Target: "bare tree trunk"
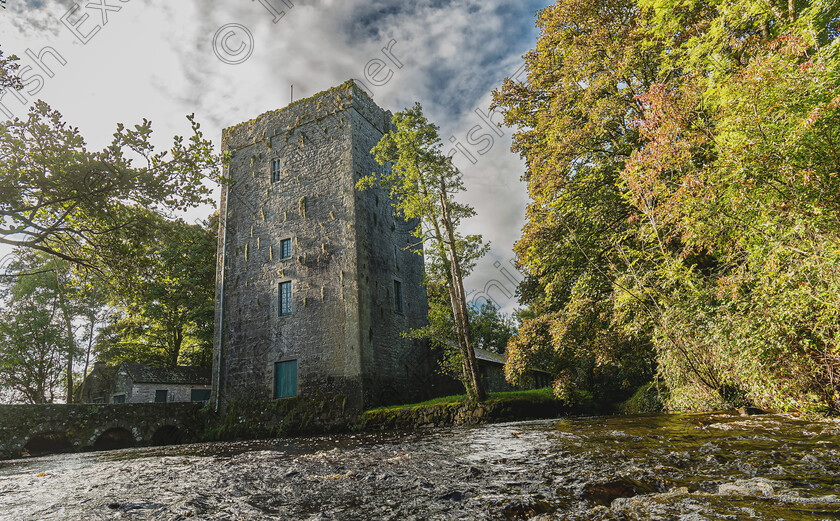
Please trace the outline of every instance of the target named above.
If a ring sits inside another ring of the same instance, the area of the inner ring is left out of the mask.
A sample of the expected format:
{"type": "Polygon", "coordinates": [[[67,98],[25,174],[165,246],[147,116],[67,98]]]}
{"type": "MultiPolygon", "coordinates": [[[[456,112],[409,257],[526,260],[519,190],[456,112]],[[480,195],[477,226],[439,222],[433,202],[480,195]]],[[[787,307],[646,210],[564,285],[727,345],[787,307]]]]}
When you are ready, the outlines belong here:
{"type": "Polygon", "coordinates": [[[471,332],[461,269],[456,250],[456,241],[450,214],[449,202],[446,196],[447,193],[443,179],[441,179],[441,198],[443,221],[446,231],[450,261],[452,285],[452,301],[455,323],[467,367],[469,373],[468,378],[473,388],[475,398],[480,401],[486,400],[486,392],[480,380],[477,362],[471,340],[471,332]]]}
{"type": "Polygon", "coordinates": [[[59,304],[65,324],[67,335],[66,376],[66,384],[67,392],[66,403],[69,404],[73,403],[73,389],[74,385],[73,378],[73,355],[75,351],[75,339],[72,327],[72,322],[69,316],[62,286],[62,282],[59,273],[57,262],[53,257],[54,269],[56,280],[57,290],[59,298],[59,304]]]}
{"type": "Polygon", "coordinates": [[[451,280],[452,274],[450,266],[450,285],[448,288],[453,315],[453,324],[456,334],[459,348],[463,356],[462,364],[463,382],[468,395],[477,398],[477,394],[474,380],[472,376],[472,368],[466,350],[466,341],[463,334],[463,329],[459,317],[459,307],[457,303],[457,297],[454,286],[451,280]]]}
{"type": "Polygon", "coordinates": [[[80,390],[80,402],[83,402],[83,396],[87,382],[87,376],[89,367],[91,351],[92,351],[93,335],[95,329],[96,319],[93,313],[90,317],[90,324],[88,346],[87,344],[83,373],[83,377],[80,390]]]}
{"type": "Polygon", "coordinates": [[[173,342],[172,351],[170,354],[170,367],[177,367],[181,348],[183,341],[183,326],[177,326],[173,333],[173,342]]]}

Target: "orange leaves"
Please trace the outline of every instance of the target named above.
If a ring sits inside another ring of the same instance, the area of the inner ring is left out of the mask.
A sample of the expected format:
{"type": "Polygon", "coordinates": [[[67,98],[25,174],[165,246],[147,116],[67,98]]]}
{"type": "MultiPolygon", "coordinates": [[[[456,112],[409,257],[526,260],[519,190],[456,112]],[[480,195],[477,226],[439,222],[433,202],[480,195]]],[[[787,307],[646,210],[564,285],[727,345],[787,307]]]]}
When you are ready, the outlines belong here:
{"type": "Polygon", "coordinates": [[[813,127],[816,122],[823,118],[824,115],[828,112],[840,108],[840,93],[828,103],[814,108],[802,122],[802,127],[806,129],[813,127]]]}
{"type": "Polygon", "coordinates": [[[655,84],[645,93],[637,97],[644,109],[644,116],[635,123],[644,145],[633,152],[621,175],[629,191],[633,204],[649,218],[666,222],[678,221],[681,201],[686,192],[694,192],[702,186],[701,176],[695,170],[693,162],[698,150],[707,144],[707,137],[696,129],[698,117],[699,93],[695,82],[689,81],[680,86],[655,84]]]}
{"type": "Polygon", "coordinates": [[[808,50],[812,44],[804,38],[802,34],[797,34],[791,31],[789,31],[777,37],[769,42],[768,46],[771,51],[775,51],[785,55],[800,57],[806,56],[808,50]]]}

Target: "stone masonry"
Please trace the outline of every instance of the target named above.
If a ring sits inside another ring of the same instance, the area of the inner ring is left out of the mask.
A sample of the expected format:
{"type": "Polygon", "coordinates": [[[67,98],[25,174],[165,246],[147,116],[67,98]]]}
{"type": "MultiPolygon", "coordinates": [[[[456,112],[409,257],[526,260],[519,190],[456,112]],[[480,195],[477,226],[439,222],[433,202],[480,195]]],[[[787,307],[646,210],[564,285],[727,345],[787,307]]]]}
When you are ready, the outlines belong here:
{"type": "Polygon", "coordinates": [[[294,360],[297,373],[295,396],[312,396],[315,392],[346,396],[348,407],[358,408],[420,399],[430,395],[434,366],[430,351],[420,342],[403,338],[400,333],[426,324],[427,302],[423,280],[423,250],[411,249],[410,225],[394,217],[387,191],[379,188],[358,192],[354,186],[362,176],[382,171],[369,152],[390,127],[391,114],[378,107],[353,81],[223,130],[222,149],[228,160],[220,208],[221,217],[217,263],[216,324],[211,402],[222,408],[233,399],[274,399],[277,364],[294,360]],[[291,282],[291,311],[281,315],[280,283],[291,282]],[[402,293],[401,304],[394,300],[397,285],[402,293]]]}

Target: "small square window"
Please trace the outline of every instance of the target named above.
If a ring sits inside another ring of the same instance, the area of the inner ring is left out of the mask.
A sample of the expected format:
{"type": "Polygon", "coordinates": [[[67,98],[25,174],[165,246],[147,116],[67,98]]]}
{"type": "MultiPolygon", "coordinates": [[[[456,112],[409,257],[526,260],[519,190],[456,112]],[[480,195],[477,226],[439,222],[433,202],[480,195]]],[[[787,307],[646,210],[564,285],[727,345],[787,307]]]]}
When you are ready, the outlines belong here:
{"type": "Polygon", "coordinates": [[[166,403],[168,400],[168,390],[156,390],[155,393],[155,403],[166,403]]]}
{"type": "Polygon", "coordinates": [[[288,281],[279,283],[279,300],[278,305],[279,315],[290,315],[292,312],[291,285],[291,281],[288,281]]]}
{"type": "Polygon", "coordinates": [[[274,158],[271,162],[271,176],[272,182],[276,182],[280,180],[282,174],[283,166],[282,160],[278,158],[274,158]]]}
{"type": "Polygon", "coordinates": [[[125,394],[122,394],[118,395],[114,395],[112,398],[112,403],[115,404],[120,404],[125,403],[125,398],[126,398],[125,394]]]}
{"type": "Polygon", "coordinates": [[[284,239],[280,241],[280,259],[286,259],[291,258],[291,239],[284,239]]]}
{"type": "Polygon", "coordinates": [[[397,280],[394,280],[394,310],[398,313],[403,313],[403,306],[402,297],[401,282],[397,280]]]}

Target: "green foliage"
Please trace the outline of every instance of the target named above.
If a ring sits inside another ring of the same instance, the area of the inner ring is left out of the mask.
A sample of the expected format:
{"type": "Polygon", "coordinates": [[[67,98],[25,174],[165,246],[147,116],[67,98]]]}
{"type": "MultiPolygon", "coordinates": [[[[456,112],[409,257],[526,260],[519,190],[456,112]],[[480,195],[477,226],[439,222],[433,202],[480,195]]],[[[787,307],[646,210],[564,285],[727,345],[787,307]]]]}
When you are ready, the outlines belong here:
{"type": "MultiPolygon", "coordinates": [[[[488,393],[486,403],[511,401],[516,400],[516,401],[549,402],[557,401],[551,388],[542,388],[529,390],[488,393]]],[[[411,404],[396,405],[380,407],[366,411],[371,412],[403,409],[426,408],[446,404],[452,404],[461,405],[470,401],[469,397],[465,394],[434,398],[423,402],[411,404]]]]}
{"type": "Polygon", "coordinates": [[[15,261],[11,267],[16,271],[33,273],[9,280],[3,290],[4,304],[0,317],[0,387],[12,400],[30,403],[51,403],[62,395],[61,386],[67,353],[71,351],[63,320],[56,273],[49,265],[50,259],[40,255],[17,251],[15,261]]]}
{"type": "Polygon", "coordinates": [[[113,240],[114,234],[133,224],[134,209],[140,208],[164,211],[183,210],[209,201],[210,190],[202,183],[217,174],[218,158],[212,153],[212,143],[204,138],[193,116],[188,116],[193,133],[188,141],[177,135],[170,150],[157,152],[151,142],[152,130],[149,120],[128,129],[119,123],[111,145],[98,152],[89,151],[78,129],[68,126],[59,113],[38,100],[24,120],[16,119],[0,126],[0,179],[4,188],[0,193],[0,243],[40,250],[75,263],[100,268],[120,259],[120,245],[113,240]]]}
{"type": "Polygon", "coordinates": [[[540,13],[541,38],[536,51],[529,54],[529,78],[525,84],[506,83],[496,102],[507,110],[507,123],[521,127],[514,146],[528,159],[529,221],[516,249],[529,275],[520,291],[534,312],[510,346],[512,379],[537,360],[571,382],[576,360],[589,359],[616,367],[616,346],[638,344],[629,352],[643,353],[652,346],[660,376],[669,388],[668,406],[677,409],[728,407],[752,403],[767,408],[813,411],[840,410],[840,187],[836,161],[840,139],[840,44],[837,37],[839,7],[836,2],[760,2],[749,0],[690,2],[648,0],[608,3],[562,0],[540,13]]]}
{"type": "Polygon", "coordinates": [[[59,372],[65,381],[63,397],[72,396],[77,391],[78,373],[86,370],[90,361],[93,344],[106,313],[106,294],[101,280],[94,274],[44,253],[26,249],[18,249],[13,252],[14,259],[0,280],[3,285],[3,307],[5,331],[0,342],[0,354],[8,363],[2,371],[15,376],[5,380],[0,376],[0,388],[14,389],[12,399],[40,403],[44,400],[51,402],[58,394],[54,379],[59,372]]]}
{"type": "Polygon", "coordinates": [[[660,387],[665,388],[656,382],[652,382],[641,386],[628,400],[618,405],[618,411],[624,414],[638,414],[659,413],[664,410],[667,399],[667,393],[663,391],[660,387]]]}
{"type": "MultiPolygon", "coordinates": [[[[463,355],[457,339],[450,300],[445,288],[430,280],[426,286],[429,309],[427,317],[428,325],[423,328],[407,332],[406,337],[429,340],[433,348],[440,351],[439,367],[442,373],[457,379],[463,378],[463,355]]],[[[512,318],[499,312],[492,303],[486,302],[481,306],[468,308],[470,324],[475,347],[485,349],[502,355],[509,340],[517,331],[512,318]]]]}
{"type": "Polygon", "coordinates": [[[412,107],[396,114],[393,118],[394,131],[385,134],[372,151],[378,163],[384,167],[382,173],[373,173],[359,180],[356,187],[361,191],[379,185],[387,189],[395,210],[395,218],[418,222],[412,233],[419,243],[411,247],[418,254],[425,254],[425,282],[429,289],[430,324],[425,333],[415,332],[412,336],[425,335],[444,347],[444,369],[451,372],[460,364],[461,370],[457,373],[471,396],[482,400],[485,392],[480,383],[472,342],[470,318],[462,279],[472,270],[476,260],[489,248],[478,235],[464,236],[457,231],[462,220],[474,215],[473,207],[455,201],[455,195],[464,190],[462,175],[449,158],[444,155],[437,127],[426,120],[419,103],[412,107]],[[424,251],[415,247],[424,243],[431,246],[424,251]],[[457,351],[451,348],[453,333],[457,351]],[[449,312],[445,312],[447,299],[449,303],[449,312]]]}
{"type": "Polygon", "coordinates": [[[19,67],[17,56],[13,55],[4,58],[3,52],[0,50],[0,90],[2,90],[10,88],[19,90],[23,87],[21,79],[17,74],[19,67]]]}
{"type": "Polygon", "coordinates": [[[508,348],[507,376],[512,382],[526,382],[530,366],[549,369],[554,375],[557,395],[569,397],[576,388],[603,394],[628,393],[652,377],[653,356],[647,330],[630,331],[621,324],[634,318],[635,310],[624,312],[615,307],[627,294],[614,280],[624,272],[626,251],[638,247],[632,210],[618,186],[623,166],[639,143],[639,133],[633,123],[643,112],[635,96],[646,91],[655,79],[658,50],[638,33],[637,8],[631,0],[600,2],[585,0],[562,0],[538,13],[540,36],[536,49],[527,54],[528,81],[520,84],[507,80],[502,90],[494,94],[494,104],[504,110],[506,124],[518,127],[513,146],[526,160],[528,167],[525,175],[531,200],[527,210],[527,222],[515,249],[526,279],[520,287],[521,302],[531,309],[508,348]]]}
{"type": "Polygon", "coordinates": [[[485,302],[480,306],[470,308],[470,320],[473,336],[477,347],[499,354],[504,354],[508,341],[516,332],[516,327],[513,318],[501,312],[490,302],[485,302]]]}
{"type": "MultiPolygon", "coordinates": [[[[16,397],[32,401],[53,400],[55,372],[65,374],[68,396],[72,396],[74,363],[87,369],[95,343],[102,359],[110,362],[141,361],[164,365],[209,365],[212,340],[215,232],[163,218],[162,213],[185,210],[211,200],[204,181],[217,175],[218,158],[192,115],[188,117],[193,131],[188,140],[176,135],[169,150],[157,151],[152,144],[151,122],[145,120],[131,129],[119,124],[111,144],[100,152],[90,152],[78,130],[67,125],[60,114],[39,100],[24,120],[16,119],[0,127],[0,243],[19,247],[16,280],[10,287],[3,355],[7,375],[18,372],[0,385],[15,389],[16,397]],[[111,300],[109,324],[102,328],[105,300],[111,300]],[[53,328],[63,326],[63,340],[57,343],[53,328]],[[39,328],[12,330],[29,320],[39,328]],[[60,351],[64,366],[59,372],[54,359],[60,351]],[[49,290],[44,277],[54,277],[53,290],[49,290]],[[19,365],[38,367],[37,375],[19,365]]],[[[0,88],[21,88],[16,57],[0,55],[0,88]]]]}
{"type": "MultiPolygon", "coordinates": [[[[693,22],[697,36],[675,46],[674,58],[682,73],[651,89],[642,99],[646,109],[641,125],[647,141],[624,172],[631,202],[643,214],[649,235],[659,243],[680,241],[680,251],[650,250],[659,267],[654,282],[645,284],[664,294],[658,301],[661,319],[655,326],[662,373],[672,389],[672,405],[682,408],[700,408],[712,405],[739,406],[748,401],[767,408],[809,410],[840,409],[840,355],[840,306],[837,262],[840,251],[840,187],[835,160],[840,118],[840,82],[836,42],[829,41],[825,20],[837,18],[837,5],[789,3],[780,10],[771,3],[726,2],[727,10],[709,3],[707,16],[693,22]],[[699,256],[714,259],[704,268],[694,263],[699,256]]],[[[673,7],[659,5],[655,16],[669,23],[686,23],[673,7]]]]}
{"type": "Polygon", "coordinates": [[[117,270],[111,273],[109,283],[114,313],[97,346],[98,359],[114,364],[125,362],[138,362],[161,366],[191,365],[209,366],[211,361],[214,304],[216,235],[211,226],[189,225],[177,220],[169,221],[152,212],[145,212],[136,216],[137,221],[145,221],[138,228],[148,233],[133,238],[139,243],[132,255],[121,260],[117,270]]]}

